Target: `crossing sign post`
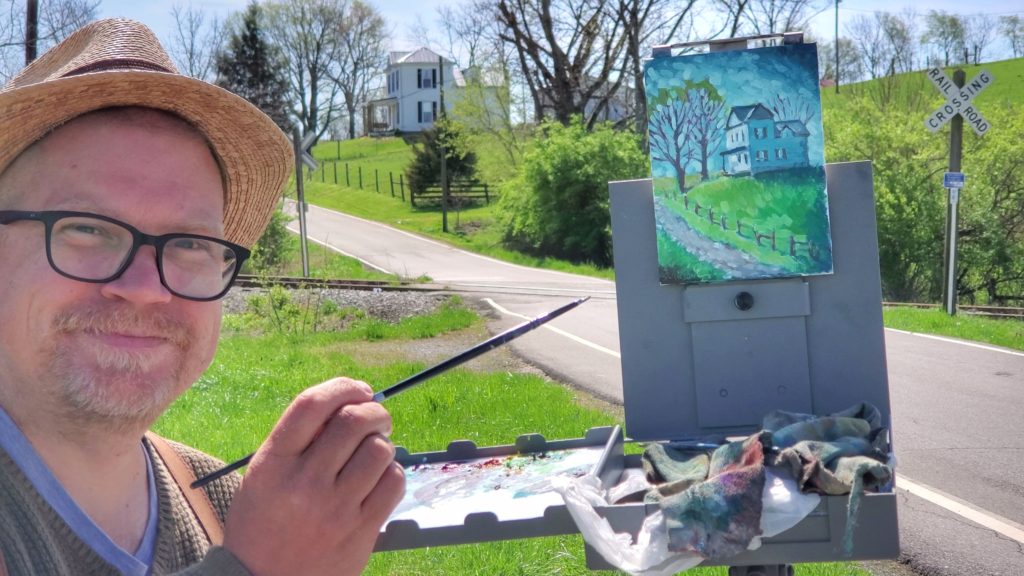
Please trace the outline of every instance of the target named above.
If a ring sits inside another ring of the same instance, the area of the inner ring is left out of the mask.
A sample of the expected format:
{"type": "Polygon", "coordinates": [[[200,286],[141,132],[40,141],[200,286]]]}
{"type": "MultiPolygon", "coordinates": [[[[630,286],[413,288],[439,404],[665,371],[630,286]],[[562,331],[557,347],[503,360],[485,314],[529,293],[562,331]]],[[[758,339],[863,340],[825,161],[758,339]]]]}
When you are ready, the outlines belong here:
{"type": "Polygon", "coordinates": [[[307,207],[305,202],[302,169],[303,165],[307,166],[311,171],[317,170],[318,164],[308,151],[316,139],[316,132],[307,133],[304,137],[300,135],[299,130],[296,126],[293,130],[293,150],[296,164],[295,177],[297,200],[297,209],[300,228],[300,250],[302,262],[303,276],[309,277],[309,269],[306,218],[307,207]]]}
{"type": "Polygon", "coordinates": [[[944,306],[948,314],[955,315],[957,302],[956,269],[957,222],[959,197],[965,181],[961,171],[963,124],[965,119],[977,136],[981,137],[992,127],[974,104],[974,99],[995,80],[992,74],[983,68],[970,82],[965,82],[966,74],[962,69],[957,69],[951,80],[941,68],[932,68],[927,71],[928,78],[947,101],[925,119],[925,127],[933,133],[941,129],[946,123],[950,123],[950,156],[948,172],[944,175],[944,187],[948,193],[946,224],[946,247],[944,251],[944,267],[943,296],[944,306]]]}

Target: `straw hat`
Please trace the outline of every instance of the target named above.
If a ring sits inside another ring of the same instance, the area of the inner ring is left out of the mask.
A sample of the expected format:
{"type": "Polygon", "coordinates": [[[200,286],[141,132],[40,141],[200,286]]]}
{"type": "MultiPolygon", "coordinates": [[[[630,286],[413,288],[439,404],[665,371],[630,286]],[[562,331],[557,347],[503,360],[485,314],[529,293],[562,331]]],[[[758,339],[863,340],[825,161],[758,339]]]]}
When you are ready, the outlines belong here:
{"type": "Polygon", "coordinates": [[[21,71],[0,92],[0,174],[24,150],[59,125],[85,113],[109,107],[136,106],[160,109],[182,117],[206,137],[221,168],[225,191],[224,222],[226,239],[250,248],[261,236],[294,164],[291,142],[266,114],[242,98],[219,87],[180,74],[151,30],[139,22],[123,19],[110,19],[89,23],[21,71]]]}

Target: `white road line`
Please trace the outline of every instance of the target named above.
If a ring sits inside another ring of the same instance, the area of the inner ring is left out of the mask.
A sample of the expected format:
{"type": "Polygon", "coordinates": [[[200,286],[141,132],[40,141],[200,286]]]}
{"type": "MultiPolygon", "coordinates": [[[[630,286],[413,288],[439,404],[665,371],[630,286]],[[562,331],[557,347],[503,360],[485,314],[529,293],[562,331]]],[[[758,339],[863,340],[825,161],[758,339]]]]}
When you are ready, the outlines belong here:
{"type": "Polygon", "coordinates": [[[942,341],[986,350],[1024,357],[1024,353],[986,345],[982,344],[934,335],[913,332],[890,328],[885,329],[904,334],[942,341]]]}
{"type": "MultiPolygon", "coordinates": [[[[616,358],[621,358],[620,353],[597,344],[555,327],[546,324],[541,327],[552,331],[567,338],[598,351],[608,354],[616,358]]],[[[498,312],[526,320],[532,320],[533,318],[509,311],[495,302],[490,298],[483,299],[498,312]]]]}
{"type": "MultiPolygon", "coordinates": [[[[397,274],[368,261],[355,255],[342,250],[331,244],[311,236],[307,236],[307,239],[319,244],[347,257],[352,258],[367,266],[386,274],[393,274],[397,276],[397,274]]],[[[286,228],[293,233],[299,234],[300,230],[289,227],[286,228]]]]}
{"type": "Polygon", "coordinates": [[[986,510],[977,507],[951,495],[946,494],[936,489],[911,480],[900,474],[896,474],[896,487],[930,502],[984,527],[1000,534],[1019,543],[1024,544],[1024,526],[986,510]]]}

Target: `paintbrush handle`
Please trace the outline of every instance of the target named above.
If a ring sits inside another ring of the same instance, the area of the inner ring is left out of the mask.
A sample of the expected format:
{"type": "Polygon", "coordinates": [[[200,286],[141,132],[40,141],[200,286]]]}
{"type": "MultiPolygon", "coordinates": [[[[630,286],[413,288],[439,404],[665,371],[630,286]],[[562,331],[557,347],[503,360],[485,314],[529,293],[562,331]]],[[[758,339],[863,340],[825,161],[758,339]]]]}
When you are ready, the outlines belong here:
{"type": "MultiPolygon", "coordinates": [[[[588,300],[589,296],[576,300],[535,318],[522,323],[468,349],[457,355],[407,378],[388,388],[374,394],[373,401],[380,402],[439,374],[462,364],[482,354],[506,343],[561,315],[588,300]]],[[[247,464],[255,454],[251,454],[193,482],[191,488],[199,488],[247,464]]]]}

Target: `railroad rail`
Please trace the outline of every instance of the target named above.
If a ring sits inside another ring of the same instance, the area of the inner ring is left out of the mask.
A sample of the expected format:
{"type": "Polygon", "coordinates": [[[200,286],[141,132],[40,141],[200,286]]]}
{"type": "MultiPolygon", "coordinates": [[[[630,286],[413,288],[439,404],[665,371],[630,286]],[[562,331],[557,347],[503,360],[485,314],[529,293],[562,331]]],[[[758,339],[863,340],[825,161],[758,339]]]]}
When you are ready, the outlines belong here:
{"type": "Polygon", "coordinates": [[[233,285],[243,287],[258,288],[276,285],[292,289],[303,288],[328,288],[354,290],[378,291],[437,291],[436,287],[419,286],[406,282],[400,282],[348,279],[328,279],[295,277],[273,276],[268,277],[240,274],[233,285]]]}
{"type": "MultiPolygon", "coordinates": [[[[235,286],[257,288],[278,285],[288,288],[329,288],[355,290],[406,291],[424,291],[435,292],[440,289],[436,286],[426,286],[403,282],[345,279],[328,279],[274,276],[268,277],[240,274],[235,281],[235,286]]],[[[958,310],[966,314],[996,318],[1006,318],[1024,320],[1024,308],[964,305],[958,305],[958,310]]],[[[941,304],[926,303],[888,302],[883,300],[883,306],[896,307],[906,307],[926,309],[941,308],[941,304]]],[[[447,287],[443,290],[458,291],[458,288],[447,287]]]]}
{"type": "MultiPolygon", "coordinates": [[[[1024,308],[1014,307],[1006,307],[963,305],[957,304],[957,310],[966,314],[980,316],[996,318],[1006,318],[1024,320],[1024,308]]],[[[941,304],[925,303],[883,302],[883,306],[896,307],[906,307],[926,309],[941,308],[941,304]]]]}

